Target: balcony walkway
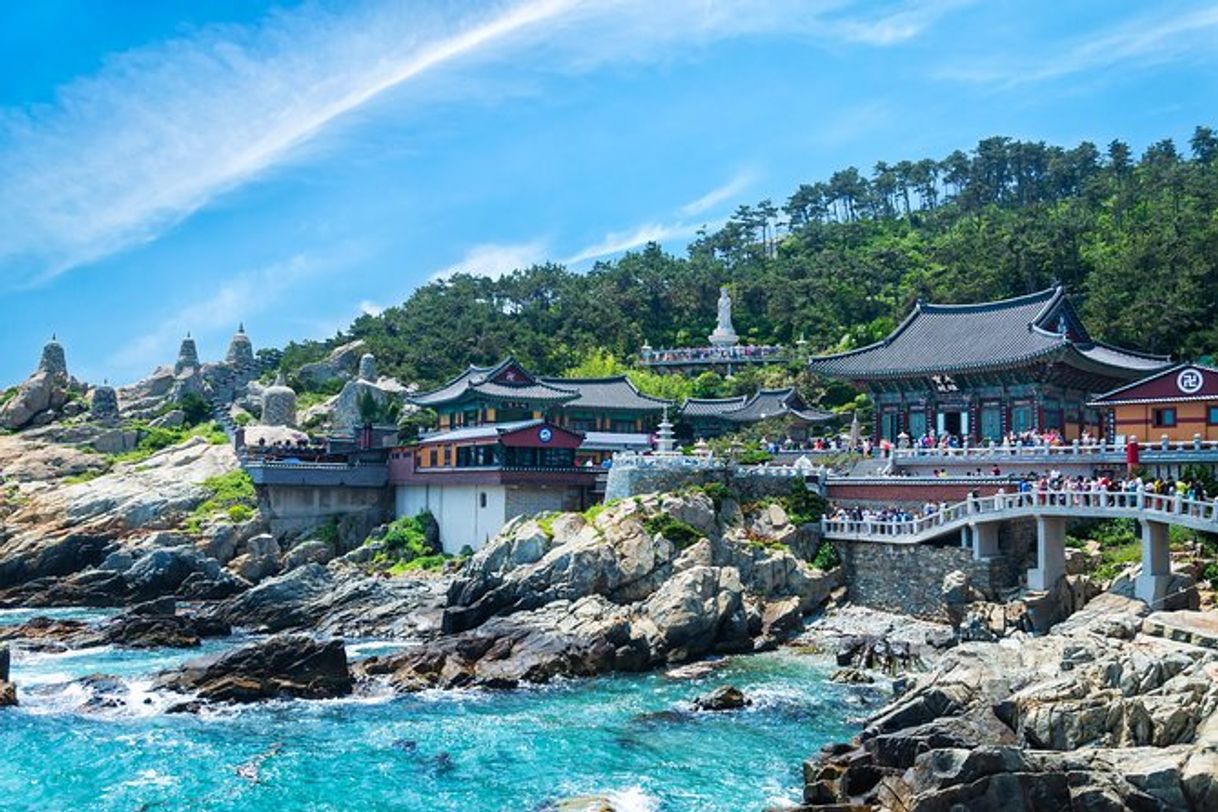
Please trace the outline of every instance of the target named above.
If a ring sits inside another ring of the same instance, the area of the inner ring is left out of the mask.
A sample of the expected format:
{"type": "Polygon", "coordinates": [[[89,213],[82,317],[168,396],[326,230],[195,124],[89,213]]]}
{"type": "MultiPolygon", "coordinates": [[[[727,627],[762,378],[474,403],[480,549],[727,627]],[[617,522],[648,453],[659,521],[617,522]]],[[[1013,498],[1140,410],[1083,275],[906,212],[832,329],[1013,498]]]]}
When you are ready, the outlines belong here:
{"type": "Polygon", "coordinates": [[[1140,521],[1142,533],[1142,572],[1136,583],[1136,595],[1153,607],[1161,603],[1171,576],[1168,545],[1169,524],[1207,532],[1218,532],[1218,501],[1192,500],[1175,495],[1158,495],[1142,491],[1127,492],[1040,490],[1031,492],[976,497],[947,506],[931,516],[905,521],[876,521],[824,518],[821,524],[822,536],[827,539],[894,544],[920,544],[959,532],[963,546],[971,546],[977,560],[998,555],[998,525],[1004,521],[1032,518],[1037,522],[1038,567],[1028,571],[1028,587],[1037,591],[1051,588],[1065,572],[1064,547],[1066,520],[1128,518],[1140,521]]]}

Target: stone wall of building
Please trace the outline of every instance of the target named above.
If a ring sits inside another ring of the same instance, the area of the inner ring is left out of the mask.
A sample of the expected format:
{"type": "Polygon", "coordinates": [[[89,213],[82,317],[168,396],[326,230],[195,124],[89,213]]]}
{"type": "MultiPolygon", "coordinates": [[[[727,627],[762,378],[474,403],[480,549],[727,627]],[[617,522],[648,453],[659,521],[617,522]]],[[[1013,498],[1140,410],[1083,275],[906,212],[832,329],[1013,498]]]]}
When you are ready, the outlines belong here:
{"type": "Polygon", "coordinates": [[[944,577],[955,569],[969,574],[971,584],[991,598],[1007,589],[1006,580],[1009,568],[1003,556],[979,562],[973,559],[971,550],[956,546],[906,545],[871,542],[833,541],[834,546],[842,561],[849,600],[860,605],[935,620],[945,620],[941,593],[944,577]]]}
{"type": "Polygon", "coordinates": [[[954,503],[963,501],[971,491],[983,496],[995,494],[1001,489],[1010,494],[1017,490],[1016,484],[1006,480],[985,478],[923,479],[894,478],[831,478],[827,485],[827,498],[839,504],[858,505],[921,507],[928,501],[954,503]]]}
{"type": "Polygon", "coordinates": [[[578,490],[574,488],[548,488],[528,486],[509,486],[506,490],[505,518],[509,520],[517,516],[531,516],[550,511],[578,511],[584,508],[581,504],[578,490]]]}
{"type": "Polygon", "coordinates": [[[387,488],[362,488],[339,486],[328,487],[289,485],[263,485],[257,487],[260,514],[269,521],[271,532],[280,537],[296,534],[323,524],[332,518],[339,519],[340,548],[346,550],[361,543],[373,528],[393,518],[392,492],[387,488]]]}
{"type": "Polygon", "coordinates": [[[606,501],[624,498],[646,493],[679,491],[685,488],[720,482],[734,491],[744,502],[788,494],[796,477],[773,469],[723,466],[706,467],[684,466],[648,466],[648,467],[614,466],[609,472],[605,495],[606,501]]]}

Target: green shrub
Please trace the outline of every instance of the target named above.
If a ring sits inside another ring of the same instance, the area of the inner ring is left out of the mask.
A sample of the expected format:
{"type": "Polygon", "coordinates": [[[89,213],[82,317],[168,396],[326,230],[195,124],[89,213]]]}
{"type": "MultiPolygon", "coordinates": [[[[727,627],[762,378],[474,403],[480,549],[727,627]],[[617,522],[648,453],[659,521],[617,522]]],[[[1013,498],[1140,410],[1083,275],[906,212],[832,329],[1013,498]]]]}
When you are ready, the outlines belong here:
{"type": "Polygon", "coordinates": [[[326,521],[314,528],[313,533],[315,539],[323,542],[332,548],[336,547],[339,541],[339,519],[334,516],[330,516],[326,521]]]}
{"type": "Polygon", "coordinates": [[[801,478],[796,478],[792,480],[787,496],[783,501],[783,506],[792,522],[797,525],[816,523],[820,521],[827,509],[827,502],[820,494],[809,489],[801,478]]]}
{"type": "Polygon", "coordinates": [[[703,534],[691,525],[667,514],[658,514],[644,520],[643,524],[646,531],[652,534],[660,534],[680,549],[685,549],[703,538],[703,534]]]}
{"type": "Polygon", "coordinates": [[[840,566],[841,562],[836,550],[830,542],[826,541],[822,541],[813,559],[812,564],[815,568],[826,572],[840,566]]]}
{"type": "Polygon", "coordinates": [[[746,465],[758,465],[773,460],[773,455],[767,451],[759,449],[748,449],[739,453],[736,460],[739,464],[746,465]]]}
{"type": "Polygon", "coordinates": [[[378,543],[381,548],[373,558],[372,565],[387,569],[389,573],[395,575],[418,570],[433,570],[441,568],[450,558],[429,540],[429,527],[435,521],[431,514],[425,511],[411,517],[402,517],[390,523],[382,536],[371,538],[365,543],[378,543]]]}
{"type": "Polygon", "coordinates": [[[711,498],[716,511],[720,510],[724,501],[734,495],[731,490],[726,484],[719,482],[709,482],[695,488],[711,498]]]}
{"type": "Polygon", "coordinates": [[[1209,562],[1203,569],[1200,576],[1204,580],[1208,580],[1212,588],[1218,589],[1218,562],[1209,562]]]}
{"type": "Polygon", "coordinates": [[[1092,575],[1100,581],[1107,581],[1112,579],[1127,567],[1141,560],[1141,543],[1137,541],[1118,546],[1106,546],[1101,551],[1101,561],[1092,575]]]}
{"type": "Polygon", "coordinates": [[[196,508],[187,519],[186,528],[189,532],[198,533],[206,521],[220,514],[226,515],[234,522],[246,521],[254,517],[257,507],[257,497],[253,482],[244,470],[235,470],[207,479],[201,484],[211,495],[196,508]]]}
{"type": "Polygon", "coordinates": [[[548,512],[535,517],[536,522],[543,533],[548,539],[553,540],[554,536],[553,524],[557,514],[553,512],[548,512]]]}

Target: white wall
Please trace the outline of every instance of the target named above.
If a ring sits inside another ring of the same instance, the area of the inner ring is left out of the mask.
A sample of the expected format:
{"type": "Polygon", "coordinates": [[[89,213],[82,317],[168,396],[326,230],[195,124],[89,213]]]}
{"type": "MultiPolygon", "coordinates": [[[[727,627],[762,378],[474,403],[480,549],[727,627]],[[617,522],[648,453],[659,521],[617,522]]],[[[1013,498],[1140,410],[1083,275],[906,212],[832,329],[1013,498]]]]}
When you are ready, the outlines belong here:
{"type": "Polygon", "coordinates": [[[501,529],[505,522],[506,488],[501,485],[482,486],[466,485],[403,485],[396,488],[396,513],[398,517],[415,515],[424,509],[430,511],[439,523],[441,542],[445,553],[456,554],[466,545],[478,550],[501,529]],[[485,494],[486,506],[482,507],[481,494],[485,494]]]}

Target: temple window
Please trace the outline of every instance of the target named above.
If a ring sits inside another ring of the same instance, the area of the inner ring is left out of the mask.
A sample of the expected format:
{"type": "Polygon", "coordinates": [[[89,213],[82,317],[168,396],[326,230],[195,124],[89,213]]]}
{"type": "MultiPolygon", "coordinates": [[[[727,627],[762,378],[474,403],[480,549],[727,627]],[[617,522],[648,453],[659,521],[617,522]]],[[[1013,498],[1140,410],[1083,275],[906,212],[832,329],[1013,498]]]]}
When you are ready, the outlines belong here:
{"type": "Polygon", "coordinates": [[[1153,410],[1153,426],[1161,428],[1168,428],[1177,426],[1177,415],[1175,407],[1166,407],[1153,410]]]}

